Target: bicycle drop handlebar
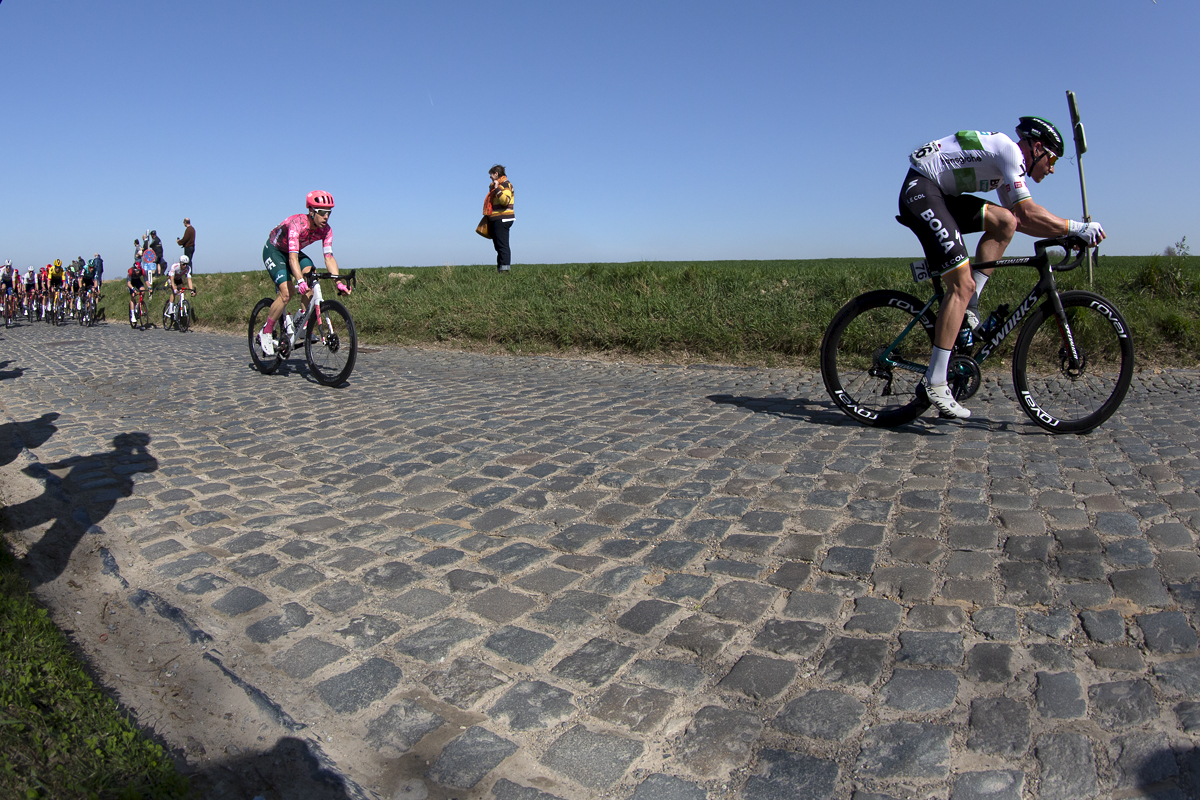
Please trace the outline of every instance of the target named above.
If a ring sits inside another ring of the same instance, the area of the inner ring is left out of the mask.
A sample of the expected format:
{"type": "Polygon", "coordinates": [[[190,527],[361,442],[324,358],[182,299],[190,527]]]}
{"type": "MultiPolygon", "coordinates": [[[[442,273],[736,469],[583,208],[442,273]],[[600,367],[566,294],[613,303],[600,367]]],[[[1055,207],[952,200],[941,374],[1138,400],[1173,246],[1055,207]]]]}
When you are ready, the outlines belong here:
{"type": "Polygon", "coordinates": [[[1069,272],[1082,264],[1088,245],[1082,237],[1075,235],[1067,235],[1060,237],[1039,240],[1034,243],[1035,255],[1031,257],[1022,257],[1004,258],[996,261],[973,263],[972,268],[976,270],[1012,266],[1029,266],[1040,268],[1048,264],[1054,272],[1069,272]],[[1049,265],[1049,256],[1046,252],[1051,247],[1061,247],[1065,251],[1063,259],[1055,264],[1049,265]],[[1072,261],[1072,251],[1076,254],[1072,261]]]}
{"type": "Polygon", "coordinates": [[[340,272],[337,276],[327,271],[315,271],[311,274],[314,279],[321,280],[333,279],[340,280],[356,289],[356,270],[351,270],[348,272],[340,272]]]}

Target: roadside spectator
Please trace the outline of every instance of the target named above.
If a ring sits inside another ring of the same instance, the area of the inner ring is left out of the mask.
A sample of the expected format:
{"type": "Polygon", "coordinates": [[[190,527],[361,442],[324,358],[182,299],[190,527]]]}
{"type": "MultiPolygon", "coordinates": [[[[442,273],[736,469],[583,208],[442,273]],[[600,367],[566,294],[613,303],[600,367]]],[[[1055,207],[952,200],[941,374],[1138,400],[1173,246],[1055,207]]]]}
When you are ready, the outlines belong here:
{"type": "Polygon", "coordinates": [[[509,231],[515,219],[515,198],[513,186],[508,179],[503,165],[496,164],[489,171],[491,181],[485,201],[483,214],[489,219],[489,230],[497,255],[498,272],[505,273],[510,272],[511,256],[509,241],[509,231]]]}
{"type": "Polygon", "coordinates": [[[89,262],[89,266],[93,271],[95,278],[98,287],[102,285],[103,267],[103,260],[99,253],[95,253],[93,259],[89,262]]]}
{"type": "Polygon", "coordinates": [[[183,250],[184,254],[192,265],[193,271],[194,269],[195,230],[190,222],[190,218],[184,217],[183,222],[185,225],[185,230],[183,235],[177,239],[177,243],[183,250]]]}
{"type": "Polygon", "coordinates": [[[163,245],[155,230],[151,230],[149,234],[149,240],[148,247],[153,250],[156,256],[156,260],[154,270],[154,275],[159,275],[164,274],[168,265],[165,260],[163,245]]]}

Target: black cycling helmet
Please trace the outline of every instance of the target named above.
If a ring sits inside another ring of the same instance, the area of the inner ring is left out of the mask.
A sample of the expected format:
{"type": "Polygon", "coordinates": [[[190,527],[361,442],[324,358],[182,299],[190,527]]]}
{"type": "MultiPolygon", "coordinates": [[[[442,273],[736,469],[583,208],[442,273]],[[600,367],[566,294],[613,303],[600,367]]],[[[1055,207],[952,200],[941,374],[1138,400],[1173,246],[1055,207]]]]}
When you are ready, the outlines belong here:
{"type": "Polygon", "coordinates": [[[1065,152],[1064,139],[1055,125],[1040,117],[1022,116],[1016,129],[1019,138],[1034,141],[1041,142],[1045,148],[1057,157],[1062,157],[1065,152]]]}

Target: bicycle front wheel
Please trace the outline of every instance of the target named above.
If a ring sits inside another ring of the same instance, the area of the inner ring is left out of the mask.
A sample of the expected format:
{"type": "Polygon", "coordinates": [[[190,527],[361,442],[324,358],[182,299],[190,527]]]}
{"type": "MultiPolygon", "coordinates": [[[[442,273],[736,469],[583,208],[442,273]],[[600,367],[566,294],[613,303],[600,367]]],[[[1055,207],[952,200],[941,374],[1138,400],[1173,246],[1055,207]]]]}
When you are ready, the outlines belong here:
{"type": "Polygon", "coordinates": [[[929,311],[921,312],[925,304],[914,296],[894,290],[879,290],[866,293],[850,301],[837,312],[827,329],[821,347],[821,372],[826,389],[837,406],[857,422],[874,427],[895,427],[912,421],[930,407],[924,392],[916,390],[924,375],[931,355],[935,318],[929,311]]]}
{"type": "Polygon", "coordinates": [[[1033,312],[1018,336],[1013,356],[1013,380],[1022,409],[1039,426],[1053,433],[1087,433],[1103,423],[1115,412],[1126,395],[1134,370],[1134,349],[1130,328],[1118,310],[1102,296],[1086,291],[1067,291],[1060,296],[1067,323],[1066,328],[1061,326],[1048,300],[1033,312]],[[1072,360],[1070,342],[1073,338],[1077,359],[1072,360]]]}
{"type": "Polygon", "coordinates": [[[356,360],[357,350],[356,328],[346,308],[338,301],[321,301],[319,323],[315,314],[311,316],[305,332],[305,354],[308,365],[317,381],[324,385],[338,385],[344,382],[352,372],[356,360]]]}
{"type": "Polygon", "coordinates": [[[265,324],[273,301],[268,298],[263,298],[255,306],[250,317],[248,339],[250,353],[255,366],[262,374],[273,374],[283,361],[280,351],[281,346],[279,335],[280,325],[275,326],[272,335],[276,355],[268,356],[263,353],[258,338],[258,334],[265,324]]]}
{"type": "Polygon", "coordinates": [[[178,311],[177,326],[179,331],[186,332],[190,326],[190,321],[191,307],[189,302],[185,299],[181,299],[180,305],[178,311]]]}

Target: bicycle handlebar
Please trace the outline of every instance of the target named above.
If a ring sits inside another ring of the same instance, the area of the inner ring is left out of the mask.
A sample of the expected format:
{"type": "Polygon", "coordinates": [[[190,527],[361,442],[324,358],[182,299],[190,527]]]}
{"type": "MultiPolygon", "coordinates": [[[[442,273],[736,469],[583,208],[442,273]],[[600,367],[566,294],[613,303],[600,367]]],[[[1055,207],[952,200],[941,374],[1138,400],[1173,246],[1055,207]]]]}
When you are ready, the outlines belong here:
{"type": "Polygon", "coordinates": [[[1038,240],[1034,246],[1037,256],[1043,256],[1049,247],[1062,247],[1065,251],[1062,261],[1052,265],[1055,272],[1066,272],[1074,269],[1082,264],[1089,244],[1081,237],[1076,235],[1066,235],[1066,236],[1049,239],[1038,240]],[[1073,261],[1070,260],[1072,251],[1076,251],[1076,255],[1073,261]]]}
{"type": "Polygon", "coordinates": [[[356,288],[356,270],[351,270],[348,272],[341,272],[336,276],[327,271],[320,272],[314,271],[312,277],[319,280],[334,279],[340,280],[356,288]]]}

